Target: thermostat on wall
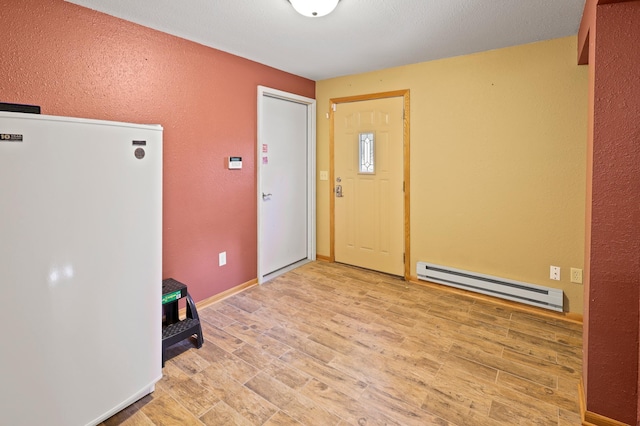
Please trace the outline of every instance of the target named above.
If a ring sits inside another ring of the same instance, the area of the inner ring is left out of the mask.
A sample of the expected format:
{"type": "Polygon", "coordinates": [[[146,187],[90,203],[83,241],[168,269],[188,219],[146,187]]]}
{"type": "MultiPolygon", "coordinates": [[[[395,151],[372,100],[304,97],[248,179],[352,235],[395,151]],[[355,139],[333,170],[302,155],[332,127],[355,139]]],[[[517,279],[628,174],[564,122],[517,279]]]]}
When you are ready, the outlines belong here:
{"type": "Polygon", "coordinates": [[[242,157],[229,157],[228,162],[228,169],[241,169],[242,167],[242,157]]]}

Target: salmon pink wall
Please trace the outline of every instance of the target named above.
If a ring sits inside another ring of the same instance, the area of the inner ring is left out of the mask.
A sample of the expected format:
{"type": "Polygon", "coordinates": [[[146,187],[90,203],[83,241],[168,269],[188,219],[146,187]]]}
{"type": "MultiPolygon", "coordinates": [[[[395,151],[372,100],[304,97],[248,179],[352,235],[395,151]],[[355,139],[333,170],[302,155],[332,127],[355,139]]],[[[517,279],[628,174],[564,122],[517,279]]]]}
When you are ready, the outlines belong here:
{"type": "Polygon", "coordinates": [[[584,376],[587,416],[593,413],[628,424],[634,424],[640,419],[639,386],[640,256],[640,90],[638,44],[640,37],[640,1],[613,2],[592,0],[586,4],[593,9],[589,13],[585,12],[581,32],[589,44],[590,91],[589,174],[591,181],[588,186],[587,203],[588,230],[587,234],[584,333],[584,376]]]}
{"type": "Polygon", "coordinates": [[[256,141],[257,85],[263,85],[313,98],[315,94],[315,82],[191,42],[58,0],[0,0],[0,41],[2,56],[0,63],[0,101],[41,105],[43,114],[91,118],[162,125],[164,129],[164,196],[163,277],[173,277],[186,283],[192,296],[198,301],[257,278],[257,269],[255,145],[256,141]],[[225,169],[224,158],[228,156],[243,156],[243,169],[235,172],[225,169]],[[227,251],[227,266],[218,267],[218,252],[227,251]]]}

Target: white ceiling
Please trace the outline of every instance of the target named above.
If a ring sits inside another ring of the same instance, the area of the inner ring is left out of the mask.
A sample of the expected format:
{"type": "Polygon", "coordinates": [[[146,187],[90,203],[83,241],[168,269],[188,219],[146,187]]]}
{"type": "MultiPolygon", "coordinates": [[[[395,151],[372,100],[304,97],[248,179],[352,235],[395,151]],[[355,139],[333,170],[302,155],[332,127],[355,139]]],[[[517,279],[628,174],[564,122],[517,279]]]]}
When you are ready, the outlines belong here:
{"type": "Polygon", "coordinates": [[[333,14],[319,18],[306,18],[296,13],[287,0],[66,0],[71,2],[268,65],[272,67],[314,80],[318,80],[495,49],[576,34],[586,0],[341,0],[333,14]]]}

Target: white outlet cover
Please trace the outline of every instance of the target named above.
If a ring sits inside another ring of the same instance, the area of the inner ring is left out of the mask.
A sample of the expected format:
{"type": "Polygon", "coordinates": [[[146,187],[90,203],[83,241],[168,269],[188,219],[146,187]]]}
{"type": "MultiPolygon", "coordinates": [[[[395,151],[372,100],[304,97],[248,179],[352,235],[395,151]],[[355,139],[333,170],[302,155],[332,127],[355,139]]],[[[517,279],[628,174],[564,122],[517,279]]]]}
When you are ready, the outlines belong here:
{"type": "Polygon", "coordinates": [[[219,266],[223,266],[226,265],[226,252],[223,252],[219,253],[219,266]]]}
{"type": "Polygon", "coordinates": [[[551,265],[550,268],[550,279],[553,280],[560,280],[560,273],[561,269],[560,267],[551,265]]]}

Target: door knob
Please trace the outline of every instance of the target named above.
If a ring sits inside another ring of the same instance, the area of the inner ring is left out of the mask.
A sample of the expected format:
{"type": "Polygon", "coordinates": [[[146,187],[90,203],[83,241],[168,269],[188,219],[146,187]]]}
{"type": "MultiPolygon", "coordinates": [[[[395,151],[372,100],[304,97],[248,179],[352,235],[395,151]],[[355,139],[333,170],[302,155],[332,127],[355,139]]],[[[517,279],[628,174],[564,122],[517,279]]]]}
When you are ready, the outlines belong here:
{"type": "Polygon", "coordinates": [[[343,197],[342,186],[343,185],[336,185],[335,189],[336,195],[336,197],[343,197]]]}
{"type": "Polygon", "coordinates": [[[273,195],[270,193],[265,194],[263,191],[262,196],[263,200],[264,200],[271,197],[273,195]]]}

